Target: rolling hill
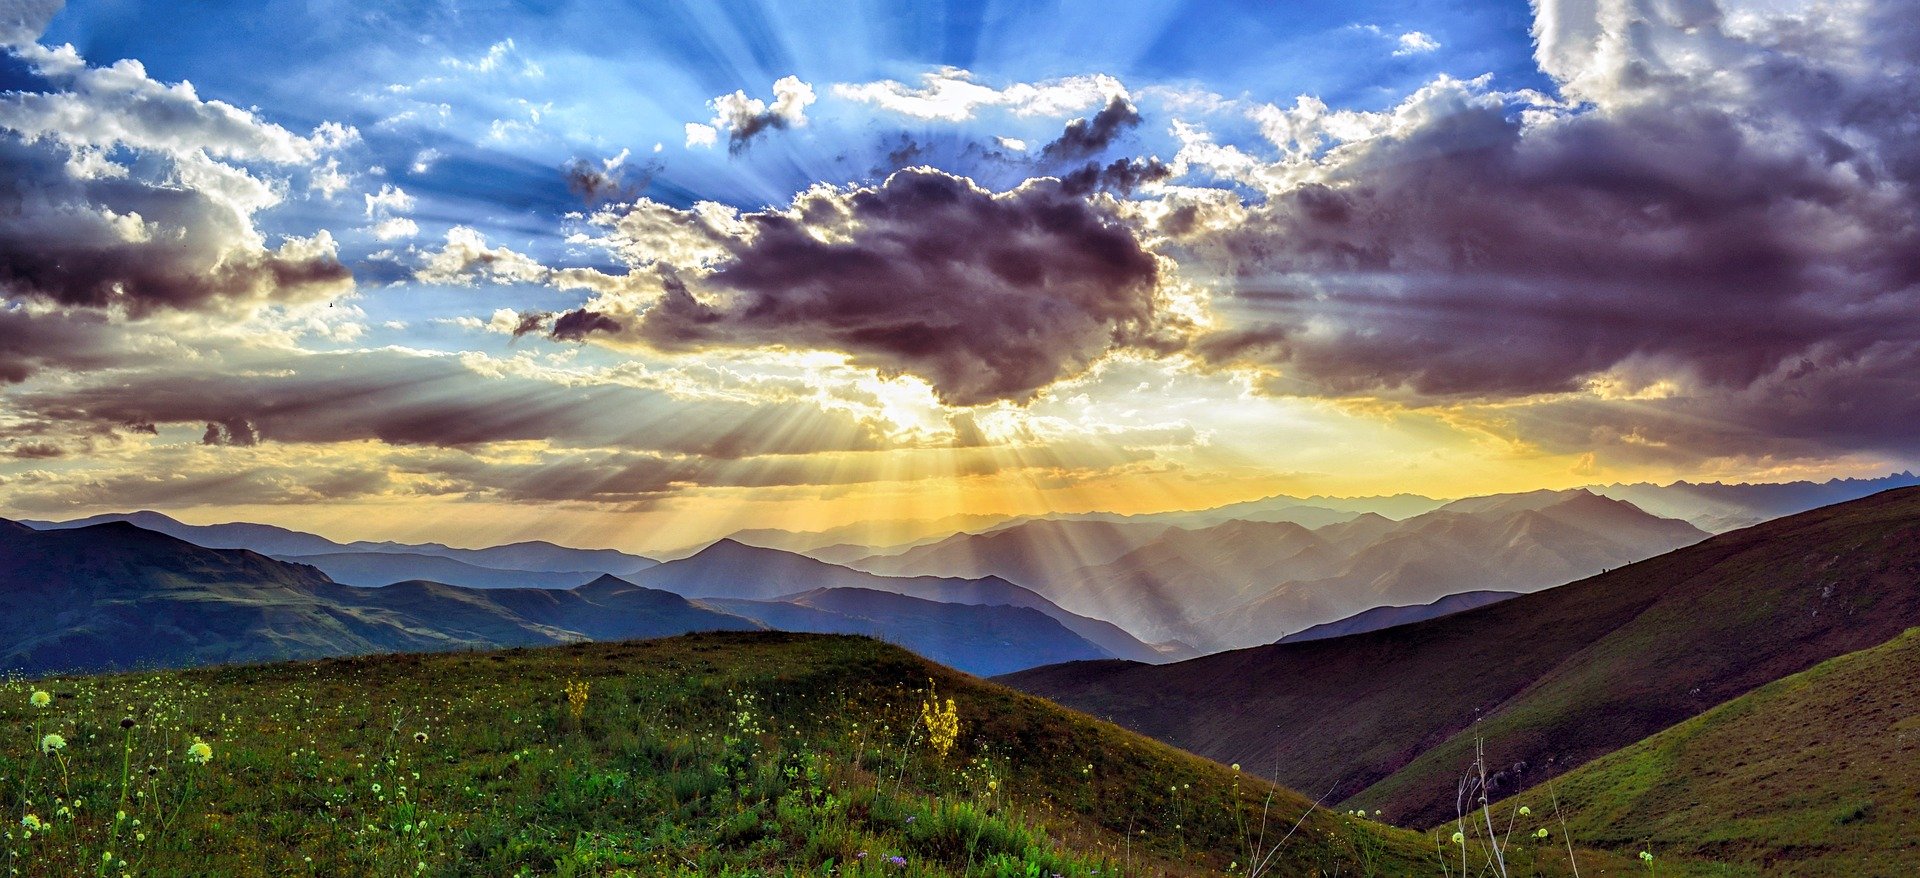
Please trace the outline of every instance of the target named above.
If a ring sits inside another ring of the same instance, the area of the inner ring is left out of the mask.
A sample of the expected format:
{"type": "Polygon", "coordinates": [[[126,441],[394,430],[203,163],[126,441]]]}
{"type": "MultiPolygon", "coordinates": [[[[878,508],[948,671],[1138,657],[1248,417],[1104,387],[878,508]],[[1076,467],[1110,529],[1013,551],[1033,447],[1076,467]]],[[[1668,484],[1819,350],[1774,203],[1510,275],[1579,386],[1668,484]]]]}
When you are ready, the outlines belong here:
{"type": "Polygon", "coordinates": [[[1775,680],[1841,654],[1879,645],[1920,622],[1920,489],[1902,489],[1737,531],[1587,579],[1437,619],[1339,638],[1246,649],[1158,667],[1116,661],[1067,664],[1011,675],[1006,682],[1219,760],[1244,763],[1297,788],[1331,788],[1350,805],[1385,810],[1388,820],[1425,827],[1453,817],[1456,782],[1478,737],[1507,771],[1494,791],[1505,795],[1539,783],[1775,680]]]}
{"type": "Polygon", "coordinates": [[[1596,759],[1556,779],[1549,790],[1535,787],[1507,802],[1506,809],[1528,802],[1538,812],[1557,799],[1571,833],[1583,843],[1614,847],[1650,843],[1661,851],[1750,865],[1770,873],[1891,878],[1920,874],[1920,721],[1920,627],[1881,645],[1844,655],[1752,691],[1642,741],[1596,759]]]}
{"type": "MultiPolygon", "coordinates": [[[[1317,808],[1304,797],[1047,702],[969,677],[869,639],[765,633],[721,633],[649,641],[484,653],[391,656],[0,683],[0,722],[64,735],[61,770],[19,774],[0,788],[0,810],[58,824],[16,845],[25,878],[96,873],[107,849],[145,875],[480,875],[839,875],[951,878],[963,876],[1186,876],[1244,874],[1257,856],[1270,876],[1428,874],[1437,862],[1430,837],[1317,808]],[[930,745],[922,706],[951,700],[952,750],[930,745]],[[126,752],[139,754],[143,795],[115,804],[126,752]],[[70,794],[103,804],[56,813],[51,803],[70,794]],[[33,689],[50,691],[47,707],[31,706],[33,689]]],[[[0,738],[0,765],[40,764],[36,736],[0,738]]],[[[1566,860],[1552,853],[1515,862],[1528,875],[1567,876],[1566,860]]],[[[1581,851],[1582,874],[1625,871],[1628,860],[1581,851]]],[[[1699,875],[1673,860],[1662,873],[1699,875]]]]}

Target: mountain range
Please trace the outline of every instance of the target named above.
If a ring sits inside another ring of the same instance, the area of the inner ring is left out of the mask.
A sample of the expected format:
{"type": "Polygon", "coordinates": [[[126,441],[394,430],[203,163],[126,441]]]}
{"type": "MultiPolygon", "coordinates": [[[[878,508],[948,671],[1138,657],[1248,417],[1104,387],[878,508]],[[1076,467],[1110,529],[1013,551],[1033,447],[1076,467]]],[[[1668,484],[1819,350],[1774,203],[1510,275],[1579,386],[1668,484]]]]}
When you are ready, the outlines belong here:
{"type": "Polygon", "coordinates": [[[1833,657],[1882,644],[1920,622],[1920,488],[1906,488],[1754,526],[1572,583],[1439,618],[1349,636],[1240,650],[1159,666],[1113,661],[1064,664],[1013,674],[1003,681],[1224,762],[1240,762],[1297,789],[1332,789],[1343,805],[1379,809],[1402,825],[1431,826],[1454,818],[1459,774],[1482,743],[1497,765],[1492,790],[1504,796],[1531,787],[1756,688],[1833,657]]]}
{"type": "MultiPolygon", "coordinates": [[[[1104,623],[1074,618],[1074,624],[1121,646],[1119,653],[1104,649],[1042,611],[1008,602],[1045,603],[1035,597],[1023,598],[1004,583],[937,581],[880,582],[894,589],[993,603],[950,603],[867,590],[852,594],[793,576],[761,591],[794,592],[791,603],[765,600],[728,608],[604,574],[574,588],[469,588],[416,579],[368,588],[337,583],[316,566],[278,560],[249,550],[211,549],[122,521],[40,530],[0,519],[0,670],[23,673],[208,664],[390,652],[437,651],[656,637],[693,631],[759,629],[789,606],[808,615],[806,630],[876,635],[963,670],[994,674],[1053,661],[1128,656],[1158,658],[1159,654],[1104,623]]],[[[660,579],[715,582],[724,551],[675,563],[660,579]]],[[[873,585],[884,578],[849,571],[848,583],[873,585]]],[[[762,559],[756,581],[765,583],[773,565],[762,559]]],[[[786,554],[815,573],[813,559],[786,554]]]]}
{"type": "Polygon", "coordinates": [[[431,579],[472,587],[573,587],[602,574],[626,576],[659,563],[653,559],[611,549],[578,549],[537,540],[482,548],[456,548],[437,543],[410,544],[387,541],[336,542],[317,535],[271,525],[242,522],[192,526],[155,511],[96,515],[68,521],[23,520],[18,523],[40,530],[69,529],[113,522],[129,523],[149,531],[165,534],[206,548],[241,549],[318,566],[353,584],[378,585],[410,579],[431,579]],[[557,574],[553,577],[514,577],[516,573],[557,574]]]}
{"type": "Polygon", "coordinates": [[[1206,652],[1269,643],[1290,633],[1377,607],[1428,603],[1459,592],[1496,590],[1522,592],[1548,587],[1694,543],[1708,535],[1684,522],[1654,517],[1626,503],[1577,490],[1494,496],[1455,501],[1399,522],[1371,512],[1313,529],[1291,522],[1232,521],[1198,529],[1099,521],[1034,521],[979,535],[961,535],[894,555],[868,557],[850,565],[888,575],[998,576],[1032,589],[1073,612],[1110,620],[1149,642],[1182,642],[1206,652]]]}

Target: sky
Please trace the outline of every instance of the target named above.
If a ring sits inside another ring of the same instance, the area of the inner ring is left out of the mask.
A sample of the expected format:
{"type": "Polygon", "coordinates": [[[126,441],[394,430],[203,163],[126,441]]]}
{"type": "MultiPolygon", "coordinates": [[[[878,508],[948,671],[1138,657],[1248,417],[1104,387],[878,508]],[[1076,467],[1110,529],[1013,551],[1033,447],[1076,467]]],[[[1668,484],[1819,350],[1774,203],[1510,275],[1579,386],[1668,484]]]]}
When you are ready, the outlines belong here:
{"type": "Polygon", "coordinates": [[[57,518],[151,507],[191,521],[262,520],[342,538],[434,539],[464,545],[533,538],[635,549],[674,547],[745,528],[819,529],[861,520],[1199,508],[1275,494],[1458,496],[1627,481],[1768,481],[1886,474],[1920,457],[1920,44],[1914,0],[1543,0],[1528,2],[580,3],[0,3],[0,517],[57,518]]]}

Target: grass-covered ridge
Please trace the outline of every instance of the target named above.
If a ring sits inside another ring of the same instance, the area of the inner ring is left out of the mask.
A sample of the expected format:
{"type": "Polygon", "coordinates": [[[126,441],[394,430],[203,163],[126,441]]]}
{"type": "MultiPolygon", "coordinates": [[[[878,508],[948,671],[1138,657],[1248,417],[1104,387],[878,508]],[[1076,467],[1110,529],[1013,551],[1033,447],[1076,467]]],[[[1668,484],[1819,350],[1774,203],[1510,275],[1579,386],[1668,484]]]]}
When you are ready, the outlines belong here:
{"type": "Polygon", "coordinates": [[[863,638],[770,634],[707,634],[663,640],[485,653],[391,656],[8,683],[0,692],[0,802],[7,826],[3,867],[25,875],[1071,875],[1244,874],[1267,809],[1265,849],[1279,848],[1265,875],[1424,875],[1438,870],[1432,839],[1331,812],[1216,764],[863,638]],[[952,699],[959,729],[949,753],[937,753],[922,712],[952,699]],[[194,742],[205,742],[212,759],[195,762],[194,742]]]}
{"type": "MultiPolygon", "coordinates": [[[[1908,876],[1920,874],[1920,657],[1920,627],[1880,646],[1845,655],[1765,686],[1563,776],[1551,786],[1576,837],[1601,846],[1651,845],[1660,851],[1709,857],[1783,875],[1908,876]]],[[[1529,802],[1537,810],[1550,794],[1544,786],[1514,798],[1509,807],[1529,802]]]]}

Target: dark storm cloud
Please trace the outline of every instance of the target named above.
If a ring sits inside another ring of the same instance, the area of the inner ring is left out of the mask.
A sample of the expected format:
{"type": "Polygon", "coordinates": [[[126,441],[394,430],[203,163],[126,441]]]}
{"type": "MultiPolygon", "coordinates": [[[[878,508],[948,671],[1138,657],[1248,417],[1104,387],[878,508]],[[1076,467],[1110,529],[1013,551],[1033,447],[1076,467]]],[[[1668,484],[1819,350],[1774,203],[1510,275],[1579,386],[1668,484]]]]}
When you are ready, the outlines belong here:
{"type": "Polygon", "coordinates": [[[1042,387],[1075,373],[1114,347],[1169,348],[1175,331],[1157,303],[1158,265],[1127,228],[1051,180],[1037,180],[1011,192],[992,194],[963,179],[927,168],[898,172],[879,187],[805,196],[790,211],[743,215],[752,232],[742,236],[713,236],[728,256],[697,284],[727,294],[702,297],[668,271],[664,296],[634,324],[631,335],[663,350],[779,346],[847,352],[861,365],[924,377],[945,402],[961,405],[1029,398],[1042,387]]]}
{"type": "Polygon", "coordinates": [[[560,315],[555,320],[549,334],[551,338],[561,341],[582,341],[593,332],[616,333],[622,329],[622,323],[602,313],[585,309],[577,309],[560,315]]]}
{"type": "Polygon", "coordinates": [[[528,334],[539,331],[554,315],[550,312],[543,311],[519,312],[517,321],[511,332],[511,337],[517,339],[528,334]]]}
{"type": "Polygon", "coordinates": [[[150,360],[128,351],[121,333],[102,315],[90,312],[31,314],[25,310],[0,304],[0,385],[21,382],[44,369],[88,370],[116,365],[128,365],[150,360]]]}
{"type": "Polygon", "coordinates": [[[19,478],[8,483],[7,504],[26,512],[54,513],[77,509],[124,509],[238,504],[253,505],[308,503],[350,499],[380,493],[390,487],[390,473],[383,467],[353,466],[330,460],[325,466],[307,467],[280,462],[209,472],[143,470],[90,475],[74,479],[46,476],[19,478]]]}
{"type": "MultiPolygon", "coordinates": [[[[1648,48],[1688,39],[1656,15],[1626,26],[1647,38],[1629,43],[1649,54],[1608,70],[1604,57],[1550,64],[1593,109],[1534,126],[1466,83],[1437,84],[1411,102],[1403,130],[1349,146],[1320,183],[1277,193],[1238,228],[1189,243],[1189,265],[1211,258],[1226,266],[1237,294],[1217,303],[1232,320],[1197,344],[1207,360],[1274,365],[1273,391],[1314,395],[1391,395],[1429,402],[1501,399],[1584,389],[1605,375],[1618,395],[1632,396],[1663,379],[1679,383],[1681,401],[1596,402],[1578,415],[1656,413],[1713,418],[1724,445],[1753,444],[1761,434],[1828,433],[1834,443],[1920,447],[1886,427],[1913,418],[1920,382],[1920,140],[1920,75],[1909,48],[1878,50],[1874,73],[1855,72],[1852,46],[1814,29],[1732,37],[1709,15],[1673,61],[1648,48]],[[1717,57],[1713,76],[1682,72],[1687,50],[1717,57]]],[[[1592,45],[1587,34],[1554,45],[1592,45]]],[[[1703,450],[1716,443],[1675,435],[1703,450]]],[[[1915,3],[1880,4],[1911,13],[1915,3]]]]}
{"type": "Polygon", "coordinates": [[[1063,189],[1070,194],[1085,195],[1102,189],[1121,195],[1129,195],[1138,187],[1144,184],[1164,181],[1172,175],[1172,169],[1155,158],[1143,159],[1118,159],[1104,166],[1094,161],[1060,177],[1063,189]]]}
{"type": "Polygon", "coordinates": [[[191,310],[322,299],[347,289],[353,280],[326,238],[292,241],[272,251],[253,245],[249,219],[206,192],[182,185],[146,182],[136,176],[78,179],[68,171],[68,155],[49,143],[26,143],[11,134],[0,134],[0,292],[68,305],[95,307],[119,306],[138,316],[160,309],[191,310]]]}
{"type": "Polygon", "coordinates": [[[1123,97],[1114,96],[1108,104],[1091,118],[1076,119],[1069,122],[1059,137],[1043,147],[1041,154],[1042,160],[1062,163],[1080,161],[1100,155],[1124,132],[1139,125],[1142,119],[1135,107],[1123,97]]]}
{"type": "Polygon", "coordinates": [[[661,167],[658,162],[650,162],[636,169],[624,163],[624,153],[620,161],[597,162],[582,158],[574,160],[561,169],[566,188],[590,207],[609,202],[630,200],[646,191],[661,167]]]}
{"type": "Polygon", "coordinates": [[[206,427],[211,444],[378,441],[401,446],[474,447],[496,442],[547,440],[564,447],[613,446],[723,458],[879,448],[880,442],[868,426],[802,402],[683,402],[659,390],[615,384],[566,385],[530,378],[481,374],[453,357],[427,357],[391,351],[366,351],[247,362],[245,369],[151,369],[112,381],[15,393],[8,401],[13,414],[81,427],[114,428],[130,425],[181,424],[206,427]]]}

